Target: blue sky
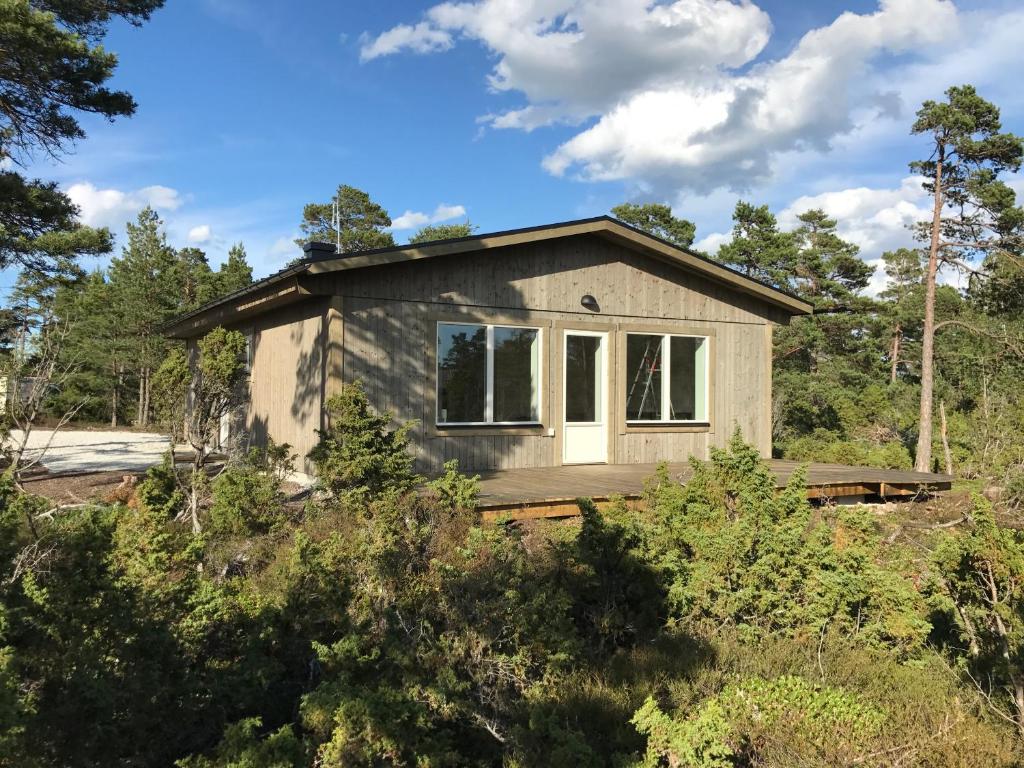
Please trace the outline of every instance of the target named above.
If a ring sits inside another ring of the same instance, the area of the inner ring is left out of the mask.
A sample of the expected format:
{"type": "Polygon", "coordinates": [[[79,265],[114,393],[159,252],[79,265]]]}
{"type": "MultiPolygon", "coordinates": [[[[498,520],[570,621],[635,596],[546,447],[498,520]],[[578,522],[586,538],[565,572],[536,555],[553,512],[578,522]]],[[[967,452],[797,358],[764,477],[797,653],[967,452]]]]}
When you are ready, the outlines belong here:
{"type": "MultiPolygon", "coordinates": [[[[162,214],[174,245],[199,244],[217,264],[233,241],[244,241],[258,276],[274,271],[297,254],[291,244],[304,202],[327,200],[340,182],[366,189],[401,225],[433,218],[470,222],[488,231],[601,214],[623,200],[667,202],[698,225],[698,244],[712,250],[722,241],[737,197],[771,205],[785,224],[806,207],[819,206],[838,216],[869,262],[907,239],[906,227],[927,205],[906,167],[924,146],[907,132],[922,98],[939,98],[946,86],[970,81],[1003,109],[1005,128],[1024,134],[1024,97],[1018,83],[1024,12],[1019,3],[926,1],[733,3],[728,0],[537,0],[448,3],[298,3],[275,0],[170,0],[143,28],[116,25],[104,43],[121,58],[114,84],[133,93],[139,105],[136,116],[111,123],[86,119],[87,138],[58,164],[40,159],[29,170],[61,184],[81,206],[85,222],[111,226],[122,241],[123,223],[148,202],[162,214]]],[[[400,242],[414,230],[395,230],[400,242]]]]}

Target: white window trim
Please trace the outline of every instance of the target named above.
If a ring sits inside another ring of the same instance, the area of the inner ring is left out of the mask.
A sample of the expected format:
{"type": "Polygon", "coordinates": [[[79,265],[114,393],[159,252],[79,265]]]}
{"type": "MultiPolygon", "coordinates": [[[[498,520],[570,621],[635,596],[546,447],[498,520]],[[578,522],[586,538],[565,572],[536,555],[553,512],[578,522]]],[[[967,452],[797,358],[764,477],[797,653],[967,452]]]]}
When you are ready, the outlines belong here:
{"type": "Polygon", "coordinates": [[[628,426],[640,425],[704,425],[710,423],[709,407],[710,403],[710,337],[698,334],[676,333],[655,333],[639,331],[626,333],[627,350],[629,336],[650,336],[661,337],[663,347],[662,358],[661,397],[662,419],[625,419],[628,426]],[[675,419],[667,418],[670,406],[671,352],[670,338],[695,338],[703,340],[704,364],[704,398],[703,409],[706,419],[675,419]]]}
{"type": "Polygon", "coordinates": [[[543,410],[542,366],[544,365],[544,335],[542,327],[527,325],[518,325],[501,323],[495,324],[473,321],[444,320],[436,322],[434,339],[435,351],[435,426],[439,428],[466,427],[539,426],[543,423],[541,417],[543,410]],[[486,342],[485,365],[485,396],[484,411],[485,421],[453,422],[440,420],[439,415],[441,398],[440,387],[440,358],[437,348],[440,325],[455,325],[485,327],[486,342]],[[538,419],[525,421],[493,421],[494,365],[494,330],[503,328],[537,331],[538,356],[537,359],[537,380],[534,384],[537,394],[537,409],[538,419]]]}

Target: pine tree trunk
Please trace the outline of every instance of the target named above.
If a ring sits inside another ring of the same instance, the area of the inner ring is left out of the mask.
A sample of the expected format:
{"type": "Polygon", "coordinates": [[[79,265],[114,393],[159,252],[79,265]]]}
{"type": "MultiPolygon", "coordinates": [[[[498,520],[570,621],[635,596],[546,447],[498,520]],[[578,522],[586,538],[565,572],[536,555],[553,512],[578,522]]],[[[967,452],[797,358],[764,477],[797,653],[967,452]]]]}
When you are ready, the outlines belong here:
{"type": "Polygon", "coordinates": [[[143,412],[144,390],[144,369],[140,369],[139,374],[139,384],[137,408],[136,426],[143,426],[143,412]]]}
{"type": "Polygon", "coordinates": [[[953,464],[948,439],[946,412],[943,400],[940,400],[941,432],[941,437],[943,449],[946,474],[953,475],[953,464]]]}
{"type": "Polygon", "coordinates": [[[142,413],[142,426],[146,427],[149,425],[150,403],[151,385],[150,372],[150,368],[147,367],[144,371],[144,390],[143,388],[144,399],[142,413]]]}
{"type": "Polygon", "coordinates": [[[120,370],[116,362],[113,366],[114,380],[111,399],[112,408],[111,419],[111,427],[115,429],[118,425],[118,415],[120,388],[122,384],[123,370],[120,370]]]}
{"type": "Polygon", "coordinates": [[[897,379],[898,369],[898,360],[901,348],[901,327],[897,324],[892,337],[890,375],[890,384],[895,383],[897,379]]]}
{"type": "Polygon", "coordinates": [[[934,376],[935,299],[943,199],[942,186],[942,177],[944,154],[944,147],[940,145],[936,162],[933,212],[928,267],[926,275],[923,330],[922,337],[921,383],[919,422],[919,433],[915,463],[915,470],[922,472],[930,472],[932,461],[933,404],[934,376]]]}

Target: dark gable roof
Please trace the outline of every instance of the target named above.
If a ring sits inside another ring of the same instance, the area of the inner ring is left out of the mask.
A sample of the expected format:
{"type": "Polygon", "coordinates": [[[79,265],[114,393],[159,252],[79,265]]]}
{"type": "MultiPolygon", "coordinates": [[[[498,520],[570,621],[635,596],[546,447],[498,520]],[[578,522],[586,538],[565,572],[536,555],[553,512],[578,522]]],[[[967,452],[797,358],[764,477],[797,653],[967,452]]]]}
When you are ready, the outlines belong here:
{"type": "Polygon", "coordinates": [[[673,265],[697,273],[780,308],[793,315],[810,314],[813,306],[802,299],[608,216],[592,218],[457,238],[340,254],[336,253],[332,244],[308,243],[304,249],[306,256],[302,260],[247,287],[209,303],[166,324],[162,330],[171,337],[187,338],[215,325],[252,315],[310,294],[299,279],[304,275],[312,275],[414,260],[584,234],[598,235],[624,246],[646,253],[673,265]]]}

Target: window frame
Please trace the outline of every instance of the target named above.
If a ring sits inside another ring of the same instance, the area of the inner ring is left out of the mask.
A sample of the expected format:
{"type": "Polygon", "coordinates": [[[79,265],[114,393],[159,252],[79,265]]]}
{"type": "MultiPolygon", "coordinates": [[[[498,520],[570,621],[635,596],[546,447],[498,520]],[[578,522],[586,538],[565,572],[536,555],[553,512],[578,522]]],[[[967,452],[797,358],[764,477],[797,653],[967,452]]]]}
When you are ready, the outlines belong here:
{"type": "Polygon", "coordinates": [[[543,425],[543,401],[544,329],[540,326],[526,324],[504,323],[494,323],[467,319],[463,320],[436,320],[434,339],[434,390],[435,394],[434,427],[440,430],[452,428],[472,427],[539,427],[543,425]],[[485,385],[484,414],[486,421],[464,421],[456,422],[440,420],[441,386],[440,366],[441,362],[438,344],[441,325],[477,326],[485,328],[485,385]],[[537,419],[525,421],[493,421],[494,403],[494,329],[534,330],[537,334],[537,379],[534,383],[537,395],[536,404],[537,419]]]}
{"type": "Polygon", "coordinates": [[[623,360],[624,382],[622,405],[626,428],[663,427],[709,427],[711,422],[711,336],[708,334],[685,332],[642,330],[624,330],[623,360]],[[661,419],[632,419],[628,417],[629,386],[628,349],[630,336],[645,336],[660,337],[663,347],[661,367],[661,419]],[[670,407],[671,389],[671,338],[692,338],[701,339],[704,356],[704,399],[703,407],[705,419],[673,419],[665,418],[670,407]]]}

